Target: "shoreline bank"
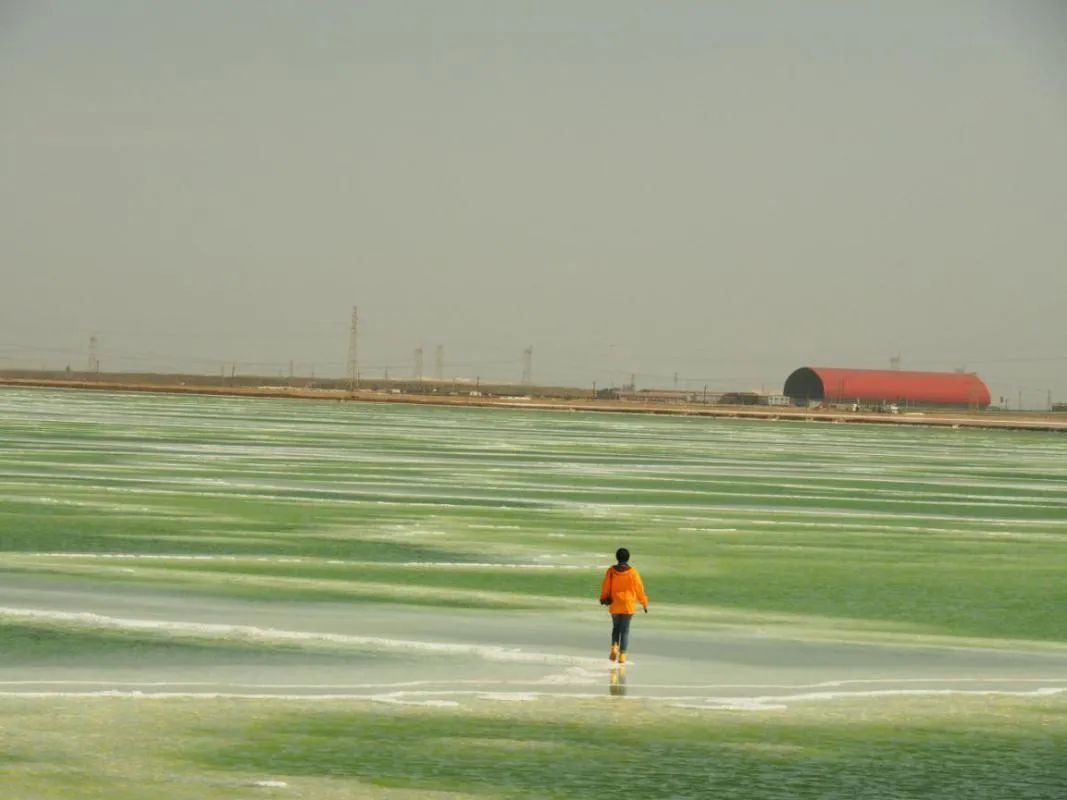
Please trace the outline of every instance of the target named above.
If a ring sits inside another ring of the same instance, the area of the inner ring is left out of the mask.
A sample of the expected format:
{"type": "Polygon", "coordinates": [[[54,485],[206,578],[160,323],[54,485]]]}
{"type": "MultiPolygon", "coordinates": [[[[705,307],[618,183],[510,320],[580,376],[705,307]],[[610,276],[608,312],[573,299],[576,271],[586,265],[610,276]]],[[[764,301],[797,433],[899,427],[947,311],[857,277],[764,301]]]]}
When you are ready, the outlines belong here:
{"type": "Polygon", "coordinates": [[[181,385],[101,381],[21,378],[0,378],[0,387],[80,390],[221,396],[392,403],[465,407],[646,414],[836,423],[881,424],[1067,433],[1067,415],[1061,420],[1057,415],[978,411],[907,411],[896,414],[877,413],[820,408],[735,406],[676,403],[653,403],[622,400],[588,400],[473,396],[456,394],[419,394],[361,390],[348,390],[275,386],[226,386],[205,384],[181,385]]]}

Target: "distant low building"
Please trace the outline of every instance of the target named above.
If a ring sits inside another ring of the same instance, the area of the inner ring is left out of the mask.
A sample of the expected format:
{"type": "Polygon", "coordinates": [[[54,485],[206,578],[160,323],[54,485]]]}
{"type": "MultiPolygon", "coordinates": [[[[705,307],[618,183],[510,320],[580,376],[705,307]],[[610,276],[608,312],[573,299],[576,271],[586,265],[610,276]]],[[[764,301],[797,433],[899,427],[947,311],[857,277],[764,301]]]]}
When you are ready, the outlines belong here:
{"type": "Polygon", "coordinates": [[[683,390],[650,389],[643,389],[636,391],[619,391],[618,398],[622,400],[645,402],[670,403],[688,403],[697,402],[695,398],[700,393],[683,390]]]}
{"type": "Polygon", "coordinates": [[[718,403],[722,395],[720,392],[712,392],[705,390],[644,389],[635,391],[624,388],[599,390],[596,397],[603,399],[615,399],[634,402],[688,404],[707,404],[718,403]]]}
{"type": "Polygon", "coordinates": [[[791,401],[789,397],[785,395],[771,394],[760,394],[757,401],[759,405],[778,406],[787,406],[791,405],[791,401]]]}
{"type": "Polygon", "coordinates": [[[760,404],[760,399],[763,395],[758,392],[726,392],[720,396],[719,403],[727,405],[756,405],[760,404]]]}

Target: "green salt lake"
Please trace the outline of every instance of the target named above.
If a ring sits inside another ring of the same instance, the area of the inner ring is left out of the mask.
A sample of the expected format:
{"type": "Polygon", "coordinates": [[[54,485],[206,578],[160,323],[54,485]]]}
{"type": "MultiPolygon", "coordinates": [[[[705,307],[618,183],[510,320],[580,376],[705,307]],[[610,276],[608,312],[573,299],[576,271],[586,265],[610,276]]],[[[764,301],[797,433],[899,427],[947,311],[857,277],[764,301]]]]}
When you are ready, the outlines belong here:
{"type": "Polygon", "coordinates": [[[435,796],[587,797],[596,788],[601,763],[649,797],[1061,797],[1066,788],[1067,696],[1067,436],[1037,433],[44,390],[0,390],[0,714],[0,776],[27,797],[122,796],[435,796]],[[651,613],[634,619],[631,666],[621,676],[606,660],[608,622],[596,599],[603,570],[620,544],[629,547],[650,591],[651,613]]]}

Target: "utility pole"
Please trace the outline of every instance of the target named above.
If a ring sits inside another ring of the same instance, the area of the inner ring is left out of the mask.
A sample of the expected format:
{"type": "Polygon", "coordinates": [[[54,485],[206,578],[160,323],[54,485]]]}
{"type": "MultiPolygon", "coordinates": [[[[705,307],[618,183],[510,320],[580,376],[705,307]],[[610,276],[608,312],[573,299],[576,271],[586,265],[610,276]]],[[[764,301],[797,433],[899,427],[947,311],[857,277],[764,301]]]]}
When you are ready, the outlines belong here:
{"type": "Polygon", "coordinates": [[[353,305],[350,328],[350,334],[348,356],[348,376],[350,390],[354,390],[358,388],[359,373],[358,370],[358,314],[357,307],[353,305]]]}
{"type": "Polygon", "coordinates": [[[414,352],[414,379],[421,382],[423,379],[423,347],[417,347],[414,352]]]}
{"type": "Polygon", "coordinates": [[[290,380],[294,378],[294,364],[293,360],[290,360],[289,363],[288,376],[290,380]]]}
{"type": "Polygon", "coordinates": [[[673,379],[674,389],[677,390],[679,377],[677,371],[675,371],[673,377],[673,379]]]}
{"type": "Polygon", "coordinates": [[[88,371],[91,373],[99,373],[99,362],[97,346],[98,346],[98,340],[96,334],[91,334],[89,341],[88,364],[88,371]]]}
{"type": "Polygon", "coordinates": [[[523,366],[521,382],[524,385],[528,385],[531,383],[532,365],[532,357],[533,349],[531,345],[523,351],[523,357],[522,362],[523,366]]]}
{"type": "Polygon", "coordinates": [[[436,346],[435,353],[435,374],[436,380],[441,381],[443,380],[444,350],[444,346],[440,344],[436,346]]]}
{"type": "Polygon", "coordinates": [[[1022,391],[1020,388],[1018,391],[1018,410],[1021,411],[1022,409],[1022,391]]]}

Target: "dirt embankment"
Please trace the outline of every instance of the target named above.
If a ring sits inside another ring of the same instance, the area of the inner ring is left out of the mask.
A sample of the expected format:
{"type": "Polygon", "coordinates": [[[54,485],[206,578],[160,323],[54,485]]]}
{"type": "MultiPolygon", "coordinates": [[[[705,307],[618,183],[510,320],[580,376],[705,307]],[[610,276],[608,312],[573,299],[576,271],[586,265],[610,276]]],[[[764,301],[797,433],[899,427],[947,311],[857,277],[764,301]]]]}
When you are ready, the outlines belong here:
{"type": "Polygon", "coordinates": [[[397,402],[409,404],[625,413],[636,413],[777,420],[813,421],[837,423],[865,423],[1059,432],[1067,432],[1067,415],[1054,414],[956,410],[910,411],[893,414],[825,408],[735,406],[617,400],[513,396],[490,396],[470,390],[415,394],[399,390],[318,388],[287,385],[213,385],[209,383],[185,383],[141,381],[133,382],[108,380],[105,375],[98,379],[73,379],[0,377],[0,387],[53,388],[126,392],[137,392],[369,402],[397,402]]]}

